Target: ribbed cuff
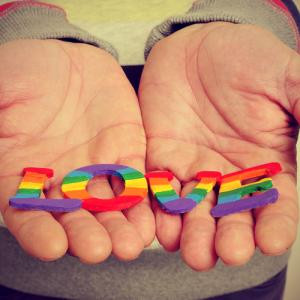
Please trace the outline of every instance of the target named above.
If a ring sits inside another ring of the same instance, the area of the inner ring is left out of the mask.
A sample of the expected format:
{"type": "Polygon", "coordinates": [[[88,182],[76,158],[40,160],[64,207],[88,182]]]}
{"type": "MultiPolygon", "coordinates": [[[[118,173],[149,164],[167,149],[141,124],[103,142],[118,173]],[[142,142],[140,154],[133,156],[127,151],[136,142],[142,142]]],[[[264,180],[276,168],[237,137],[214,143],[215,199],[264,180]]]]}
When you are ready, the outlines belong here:
{"type": "Polygon", "coordinates": [[[175,16],[168,19],[164,22],[154,28],[151,32],[148,38],[145,49],[145,57],[147,57],[152,48],[158,41],[180,29],[193,24],[215,22],[229,22],[239,24],[254,24],[262,27],[270,31],[278,37],[283,42],[294,50],[299,50],[299,35],[297,27],[292,16],[284,5],[279,5],[280,1],[276,1],[248,0],[198,0],[193,5],[191,9],[185,15],[175,16]]]}
{"type": "Polygon", "coordinates": [[[91,35],[87,32],[69,23],[66,17],[64,10],[58,7],[35,1],[16,1],[0,6],[0,44],[17,39],[58,39],[66,41],[86,43],[100,48],[108,52],[117,59],[118,56],[116,50],[108,43],[91,35]]]}

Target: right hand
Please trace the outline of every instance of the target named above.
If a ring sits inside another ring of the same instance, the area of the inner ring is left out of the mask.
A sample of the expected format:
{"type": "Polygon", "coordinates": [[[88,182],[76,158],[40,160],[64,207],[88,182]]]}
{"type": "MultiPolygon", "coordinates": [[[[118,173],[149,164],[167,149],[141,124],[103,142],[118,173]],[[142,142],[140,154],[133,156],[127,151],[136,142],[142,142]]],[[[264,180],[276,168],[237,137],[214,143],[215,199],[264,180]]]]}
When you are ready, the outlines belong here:
{"type": "MultiPolygon", "coordinates": [[[[86,165],[103,163],[124,164],[144,172],[146,144],[138,102],[134,91],[114,58],[104,51],[95,47],[83,44],[68,43],[56,40],[17,40],[0,46],[0,191],[0,208],[4,221],[23,249],[31,255],[44,260],[53,260],[63,256],[67,250],[82,261],[89,263],[97,263],[103,261],[112,253],[120,259],[127,260],[136,258],[144,248],[153,240],[155,232],[155,223],[148,199],[123,212],[106,212],[92,214],[84,210],[56,215],[43,211],[23,211],[14,209],[8,205],[8,199],[16,193],[24,166],[46,167],[54,169],[54,179],[49,180],[44,196],[48,198],[63,198],[60,188],[61,179],[72,170],[86,165]]],[[[114,195],[107,180],[99,178],[92,181],[88,190],[101,190],[109,199],[114,195]]]]}
{"type": "Polygon", "coordinates": [[[257,247],[266,255],[281,255],[290,248],[296,237],[298,218],[298,204],[296,184],[296,146],[298,127],[300,120],[299,96],[300,78],[300,58],[298,54],[286,46],[271,33],[257,26],[216,22],[192,25],[178,31],[157,43],[151,51],[144,68],[139,91],[142,114],[147,137],[147,171],[168,170],[174,174],[177,193],[184,195],[188,194],[196,183],[193,179],[197,171],[210,170],[225,174],[273,161],[280,162],[284,170],[273,178],[274,185],[281,195],[276,203],[255,210],[231,214],[215,220],[209,212],[217,201],[214,190],[198,205],[191,211],[181,216],[167,214],[154,204],[158,239],[165,249],[173,251],[180,247],[182,258],[191,268],[202,271],[214,267],[219,256],[227,265],[242,265],[249,261],[257,247]]]}

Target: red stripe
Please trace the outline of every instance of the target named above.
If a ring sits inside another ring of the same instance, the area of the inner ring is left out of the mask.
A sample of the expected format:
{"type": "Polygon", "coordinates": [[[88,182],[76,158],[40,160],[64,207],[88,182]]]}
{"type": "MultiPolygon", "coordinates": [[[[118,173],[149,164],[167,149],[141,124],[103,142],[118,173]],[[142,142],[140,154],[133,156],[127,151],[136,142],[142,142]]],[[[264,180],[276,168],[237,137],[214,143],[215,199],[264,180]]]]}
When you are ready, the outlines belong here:
{"type": "Polygon", "coordinates": [[[286,11],[289,12],[288,8],[286,6],[282,1],[278,0],[271,0],[271,2],[272,2],[286,11]]]}
{"type": "Polygon", "coordinates": [[[9,2],[11,3],[6,3],[0,6],[0,12],[4,11],[9,8],[13,5],[14,5],[14,2],[9,2]]]}
{"type": "Polygon", "coordinates": [[[296,26],[296,22],[291,13],[285,4],[280,0],[269,0],[266,2],[269,2],[276,10],[276,8],[280,11],[287,16],[290,26],[292,27],[295,34],[295,36],[297,40],[297,49],[299,53],[300,51],[300,37],[297,25],[296,26]]]}
{"type": "Polygon", "coordinates": [[[14,1],[7,3],[4,4],[0,6],[0,15],[4,15],[11,11],[13,11],[21,7],[29,6],[40,7],[54,8],[62,10],[64,13],[64,10],[58,6],[52,4],[44,3],[37,1],[29,0],[25,0],[23,1],[14,1]]]}

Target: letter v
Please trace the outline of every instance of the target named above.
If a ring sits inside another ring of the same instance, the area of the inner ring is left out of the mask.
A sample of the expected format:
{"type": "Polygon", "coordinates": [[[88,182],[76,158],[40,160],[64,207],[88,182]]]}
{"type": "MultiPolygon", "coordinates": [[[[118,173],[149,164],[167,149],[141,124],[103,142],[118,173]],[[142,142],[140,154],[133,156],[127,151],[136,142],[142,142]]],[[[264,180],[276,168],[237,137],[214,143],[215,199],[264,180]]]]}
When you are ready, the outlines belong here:
{"type": "Polygon", "coordinates": [[[173,214],[178,214],[187,212],[191,210],[205,198],[205,197],[213,188],[220,179],[222,174],[218,172],[203,171],[197,173],[196,178],[199,182],[189,194],[184,197],[179,197],[170,183],[173,178],[172,173],[167,171],[160,171],[158,172],[153,172],[147,173],[145,177],[148,179],[149,185],[152,193],[157,200],[161,208],[167,212],[173,214]]]}

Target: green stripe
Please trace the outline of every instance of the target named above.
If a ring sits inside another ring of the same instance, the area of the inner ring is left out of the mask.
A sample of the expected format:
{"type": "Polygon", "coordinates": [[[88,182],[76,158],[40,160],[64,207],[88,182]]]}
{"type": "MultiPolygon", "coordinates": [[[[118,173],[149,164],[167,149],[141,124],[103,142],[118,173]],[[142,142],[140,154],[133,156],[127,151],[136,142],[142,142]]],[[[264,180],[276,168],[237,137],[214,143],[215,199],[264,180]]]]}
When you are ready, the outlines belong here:
{"type": "Polygon", "coordinates": [[[145,176],[142,173],[138,172],[134,172],[130,173],[122,174],[122,175],[124,179],[124,180],[137,179],[143,178],[145,176]]]}
{"type": "Polygon", "coordinates": [[[269,180],[267,181],[258,183],[248,186],[247,186],[232,190],[233,191],[222,192],[220,195],[223,197],[231,196],[232,195],[239,194],[243,196],[250,194],[254,192],[267,190],[271,188],[273,186],[272,181],[273,180],[269,180]]]}
{"type": "Polygon", "coordinates": [[[63,184],[78,183],[78,182],[87,181],[91,178],[87,176],[76,176],[74,177],[67,177],[63,180],[63,184]]]}
{"type": "Polygon", "coordinates": [[[39,189],[19,189],[17,192],[17,194],[40,194],[41,190],[39,189]]]}
{"type": "Polygon", "coordinates": [[[157,196],[158,201],[162,203],[164,203],[175,200],[177,200],[180,198],[176,195],[170,195],[172,196],[168,196],[160,197],[162,196],[157,196]]]}
{"type": "Polygon", "coordinates": [[[158,197],[171,196],[177,196],[176,192],[173,190],[168,190],[166,191],[158,192],[154,195],[160,196],[158,197]]]}

